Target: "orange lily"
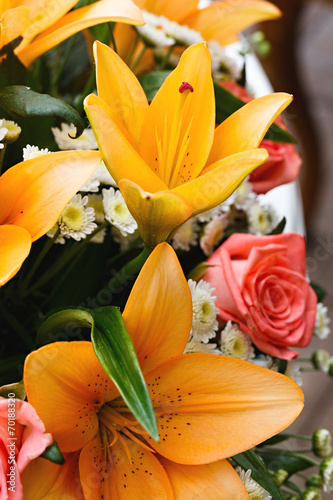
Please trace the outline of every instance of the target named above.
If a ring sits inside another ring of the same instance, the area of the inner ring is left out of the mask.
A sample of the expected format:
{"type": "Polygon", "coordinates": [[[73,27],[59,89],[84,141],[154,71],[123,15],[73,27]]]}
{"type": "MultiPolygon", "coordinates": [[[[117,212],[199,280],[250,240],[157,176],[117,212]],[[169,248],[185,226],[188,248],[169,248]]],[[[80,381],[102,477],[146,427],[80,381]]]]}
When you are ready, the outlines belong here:
{"type": "Polygon", "coordinates": [[[28,68],[37,58],[72,35],[90,26],[106,22],[115,21],[137,25],[145,24],[140,9],[130,0],[100,0],[93,4],[68,12],[74,7],[78,0],[38,0],[0,0],[0,49],[20,36],[24,38],[15,51],[22,63],[28,68]]]}
{"type": "Polygon", "coordinates": [[[90,342],[59,342],[45,346],[29,355],[25,363],[24,381],[28,399],[64,453],[70,453],[65,471],[61,477],[55,473],[55,486],[49,484],[41,472],[42,460],[32,465],[23,480],[25,500],[34,499],[34,477],[38,477],[38,487],[51,494],[56,489],[59,499],[67,488],[81,484],[85,500],[117,498],[122,499],[189,499],[197,497],[205,500],[216,498],[245,500],[249,498],[243,485],[225,458],[248,449],[282,430],[296,418],[303,406],[303,395],[296,383],[282,375],[243,361],[211,354],[182,354],[188,339],[191,326],[192,306],[189,288],[173,249],[164,242],[156,248],[146,262],[130,294],[123,316],[128,331],[132,338],[150,394],[155,412],[161,442],[157,443],[138,424],[99,363],[90,342]],[[67,481],[72,476],[71,486],[67,481]]]}
{"type": "Polygon", "coordinates": [[[95,41],[94,48],[96,68],[98,96],[91,94],[84,100],[85,109],[95,134],[103,158],[113,177],[117,182],[130,211],[137,222],[140,233],[147,246],[153,247],[171,237],[176,228],[192,216],[216,206],[227,198],[251,171],[267,159],[267,150],[257,148],[268,128],[278,115],[292,100],[292,96],[284,93],[271,94],[252,101],[233,114],[215,129],[215,102],[211,70],[210,55],[205,43],[193,45],[185,51],[176,69],[169,75],[149,106],[143,90],[137,79],[118,55],[105,45],[95,41]]]}
{"type": "Polygon", "coordinates": [[[62,152],[52,153],[22,162],[7,170],[0,178],[0,246],[1,250],[0,269],[0,287],[16,274],[29,253],[32,242],[38,239],[53,227],[68,202],[94,172],[101,160],[100,154],[95,151],[62,152]]]}

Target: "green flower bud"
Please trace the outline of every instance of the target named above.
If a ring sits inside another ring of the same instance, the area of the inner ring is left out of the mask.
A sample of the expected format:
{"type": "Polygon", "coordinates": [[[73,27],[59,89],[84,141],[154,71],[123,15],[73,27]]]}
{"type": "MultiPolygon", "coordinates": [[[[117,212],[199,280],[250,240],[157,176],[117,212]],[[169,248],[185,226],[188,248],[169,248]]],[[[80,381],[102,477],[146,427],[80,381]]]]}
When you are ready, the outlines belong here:
{"type": "Polygon", "coordinates": [[[332,450],[331,445],[331,434],[328,430],[324,429],[319,429],[313,433],[312,439],[313,451],[315,455],[321,458],[325,458],[329,456],[332,450]]]}
{"type": "Polygon", "coordinates": [[[18,138],[21,132],[21,127],[20,127],[13,121],[3,119],[2,123],[2,127],[5,127],[8,131],[2,141],[5,144],[10,144],[16,141],[18,138]]]}
{"type": "Polygon", "coordinates": [[[287,479],[288,479],[289,475],[287,471],[283,469],[279,469],[275,471],[273,478],[277,486],[282,486],[287,479]]]}
{"type": "Polygon", "coordinates": [[[321,462],[319,471],[322,478],[324,482],[323,488],[326,493],[330,493],[333,489],[333,457],[330,457],[325,459],[321,462]]]}
{"type": "Polygon", "coordinates": [[[318,474],[312,474],[307,478],[306,482],[306,486],[309,487],[313,487],[322,488],[323,484],[323,480],[321,476],[318,474]]]}
{"type": "Polygon", "coordinates": [[[333,376],[333,358],[332,356],[329,360],[329,374],[332,378],[333,376]]]}
{"type": "Polygon", "coordinates": [[[320,489],[314,487],[310,487],[304,492],[303,496],[303,500],[322,500],[322,497],[320,489]]]}
{"type": "Polygon", "coordinates": [[[316,350],[312,355],[312,362],[314,367],[318,370],[328,373],[329,369],[329,364],[330,354],[325,350],[316,350]]]}

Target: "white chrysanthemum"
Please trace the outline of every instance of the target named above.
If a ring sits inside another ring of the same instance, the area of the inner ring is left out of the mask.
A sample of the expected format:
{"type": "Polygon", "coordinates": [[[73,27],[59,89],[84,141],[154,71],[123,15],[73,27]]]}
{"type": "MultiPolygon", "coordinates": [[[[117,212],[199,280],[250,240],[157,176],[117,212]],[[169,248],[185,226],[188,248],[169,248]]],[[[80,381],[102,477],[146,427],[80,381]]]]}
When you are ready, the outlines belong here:
{"type": "Polygon", "coordinates": [[[163,29],[166,34],[174,39],[177,43],[181,45],[188,46],[201,42],[204,40],[200,32],[196,31],[185,25],[181,25],[174,21],[172,21],[165,17],[161,15],[161,25],[163,29]]]}
{"type": "Polygon", "coordinates": [[[175,39],[165,33],[163,26],[162,16],[158,16],[146,11],[142,11],[143,16],[145,20],[146,24],[142,26],[136,26],[136,29],[144,41],[148,46],[157,47],[165,47],[174,45],[176,43],[175,39]]]}
{"type": "Polygon", "coordinates": [[[264,488],[251,478],[251,468],[246,471],[239,467],[235,469],[239,475],[249,495],[251,500],[272,500],[272,497],[264,488]]]}
{"type": "MultiPolygon", "coordinates": [[[[0,141],[5,138],[5,143],[8,144],[15,142],[18,138],[22,130],[20,126],[13,121],[3,119],[5,120],[0,120],[0,141]],[[6,132],[5,133],[2,131],[6,130],[6,132]]],[[[1,150],[1,146],[0,144],[0,148],[1,150]]]]}
{"type": "Polygon", "coordinates": [[[251,360],[251,362],[257,365],[274,371],[278,371],[279,367],[276,361],[271,356],[262,354],[259,354],[258,356],[251,360]]]}
{"type": "Polygon", "coordinates": [[[94,213],[94,209],[91,207],[86,207],[88,200],[88,196],[83,197],[79,194],[76,194],[67,205],[63,211],[59,219],[59,223],[60,233],[67,238],[72,238],[78,241],[84,238],[88,235],[92,233],[97,226],[94,222],[95,218],[94,213]]]}
{"type": "Polygon", "coordinates": [[[261,205],[258,201],[254,201],[246,210],[248,220],[249,228],[250,233],[259,235],[268,233],[273,230],[276,225],[277,221],[277,216],[272,207],[267,208],[261,205]]]}
{"type": "Polygon", "coordinates": [[[317,305],[316,318],[314,330],[314,334],[321,339],[326,339],[329,335],[331,331],[329,324],[331,320],[330,319],[327,315],[327,307],[323,305],[320,301],[317,305]]]}
{"type": "Polygon", "coordinates": [[[218,324],[216,317],[218,310],[215,305],[216,297],[211,295],[216,288],[211,288],[209,283],[201,279],[198,283],[190,279],[188,282],[192,297],[193,311],[191,335],[195,341],[207,343],[211,338],[215,337],[218,324]]]}
{"type": "MultiPolygon", "coordinates": [[[[59,229],[59,225],[57,224],[53,226],[46,234],[49,238],[54,238],[59,229]]],[[[57,244],[65,244],[66,241],[64,237],[60,233],[55,240],[54,243],[57,244]]]]}
{"type": "Polygon", "coordinates": [[[198,236],[199,228],[198,224],[194,218],[191,218],[182,225],[179,229],[175,235],[172,240],[172,245],[174,249],[178,249],[186,251],[190,251],[191,246],[197,246],[198,242],[198,236]]]}
{"type": "Polygon", "coordinates": [[[249,336],[243,332],[241,330],[238,325],[229,321],[226,325],[224,329],[221,333],[221,351],[223,355],[229,356],[248,361],[253,359],[255,355],[254,349],[251,340],[249,336]]]}
{"type": "Polygon", "coordinates": [[[7,128],[2,126],[3,124],[3,120],[0,120],[0,149],[4,148],[4,144],[1,143],[1,142],[7,134],[8,130],[7,128]]]}
{"type": "Polygon", "coordinates": [[[256,196],[252,189],[251,183],[246,179],[245,179],[228,199],[228,203],[232,203],[238,210],[247,210],[253,203],[256,198],[256,196]]]}
{"type": "Polygon", "coordinates": [[[38,149],[40,148],[36,146],[32,146],[28,144],[24,149],[23,147],[23,159],[24,161],[44,155],[50,153],[50,151],[46,148],[42,149],[38,149]]]}
{"type": "Polygon", "coordinates": [[[208,222],[216,218],[230,213],[230,206],[228,203],[224,202],[211,209],[201,213],[197,215],[197,219],[201,222],[208,222]]]}
{"type": "Polygon", "coordinates": [[[100,184],[110,185],[114,187],[118,187],[102,160],[93,174],[84,185],[80,189],[81,192],[98,192],[100,184]]]}
{"type": "Polygon", "coordinates": [[[215,248],[219,243],[222,239],[224,235],[224,230],[228,224],[228,214],[223,214],[223,215],[213,219],[205,225],[203,233],[200,239],[200,246],[202,250],[206,256],[210,256],[213,252],[215,248]]]}
{"type": "Polygon", "coordinates": [[[241,64],[239,62],[239,58],[229,56],[225,47],[221,46],[219,42],[212,40],[208,42],[208,48],[210,52],[211,56],[212,64],[212,69],[213,77],[217,80],[223,79],[227,75],[234,80],[238,80],[241,76],[242,69],[243,65],[243,60],[241,64]]]}
{"type": "Polygon", "coordinates": [[[131,247],[134,247],[139,248],[143,246],[143,242],[140,236],[138,229],[137,229],[131,234],[123,234],[117,227],[113,226],[112,229],[112,235],[115,242],[119,244],[120,248],[120,251],[123,252],[127,250],[131,247]]]}
{"type": "Polygon", "coordinates": [[[287,367],[284,374],[292,379],[301,387],[302,387],[303,383],[302,377],[302,373],[300,369],[299,365],[293,362],[287,362],[287,367]]]}
{"type": "Polygon", "coordinates": [[[219,355],[221,355],[221,351],[217,348],[217,344],[215,343],[207,343],[199,342],[191,338],[188,342],[184,351],[184,354],[195,353],[211,353],[219,355]]]}
{"type": "Polygon", "coordinates": [[[91,238],[90,242],[93,243],[97,244],[101,244],[104,242],[106,234],[106,228],[102,228],[91,238]]]}
{"type": "Polygon", "coordinates": [[[61,127],[60,129],[56,127],[51,128],[55,140],[60,150],[84,150],[99,149],[92,129],[85,129],[81,136],[76,139],[72,138],[76,136],[76,128],[73,124],[69,125],[65,123],[61,123],[61,127]]]}
{"type": "Polygon", "coordinates": [[[320,465],[320,474],[324,482],[323,488],[326,493],[330,493],[333,489],[333,457],[330,457],[323,460],[320,465]]]}
{"type": "Polygon", "coordinates": [[[120,230],[123,235],[135,233],[134,232],[137,228],[137,224],[135,220],[132,216],[128,209],[124,199],[120,191],[115,189],[111,187],[110,189],[102,189],[103,199],[103,203],[105,214],[105,219],[120,230]]]}

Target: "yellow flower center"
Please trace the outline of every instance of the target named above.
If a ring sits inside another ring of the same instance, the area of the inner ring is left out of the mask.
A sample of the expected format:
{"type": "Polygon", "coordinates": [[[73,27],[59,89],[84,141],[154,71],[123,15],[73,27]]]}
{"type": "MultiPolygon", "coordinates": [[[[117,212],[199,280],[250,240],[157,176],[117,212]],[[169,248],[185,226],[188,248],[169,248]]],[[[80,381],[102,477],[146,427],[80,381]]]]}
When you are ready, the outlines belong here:
{"type": "Polygon", "coordinates": [[[82,226],[84,222],[85,217],[84,212],[81,208],[77,207],[70,206],[66,208],[65,209],[61,217],[63,223],[69,228],[75,231],[78,231],[82,226]]]}

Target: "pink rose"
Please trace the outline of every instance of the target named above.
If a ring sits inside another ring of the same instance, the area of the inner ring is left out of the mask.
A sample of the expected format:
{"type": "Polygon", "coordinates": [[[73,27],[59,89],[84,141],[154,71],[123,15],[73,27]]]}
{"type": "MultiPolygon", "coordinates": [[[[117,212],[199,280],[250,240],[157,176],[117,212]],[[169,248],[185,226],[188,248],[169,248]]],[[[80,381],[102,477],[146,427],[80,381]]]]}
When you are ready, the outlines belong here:
{"type": "Polygon", "coordinates": [[[214,252],[207,262],[215,267],[209,267],[202,278],[215,287],[216,305],[219,309],[219,319],[226,321],[231,320],[237,322],[245,333],[249,334],[254,344],[264,353],[287,360],[297,357],[298,353],[289,349],[289,347],[303,347],[309,344],[312,336],[316,314],[317,297],[305,277],[305,242],[303,237],[295,233],[272,236],[257,236],[245,234],[234,234],[214,252]]]}
{"type": "Polygon", "coordinates": [[[40,456],[53,441],[51,434],[46,434],[44,425],[33,408],[29,403],[16,399],[6,399],[0,396],[0,500],[22,500],[23,496],[22,485],[20,475],[30,461],[40,456]]]}
{"type": "MultiPolygon", "coordinates": [[[[249,179],[252,185],[253,191],[259,194],[265,193],[277,186],[294,181],[298,176],[302,161],[293,144],[279,143],[268,140],[263,140],[260,146],[268,151],[269,157],[266,162],[255,169],[250,175],[249,179]]],[[[251,101],[252,99],[243,87],[239,86],[235,81],[226,81],[220,83],[224,88],[245,102],[251,101]]],[[[282,128],[287,129],[280,115],[274,122],[282,128]]]]}

